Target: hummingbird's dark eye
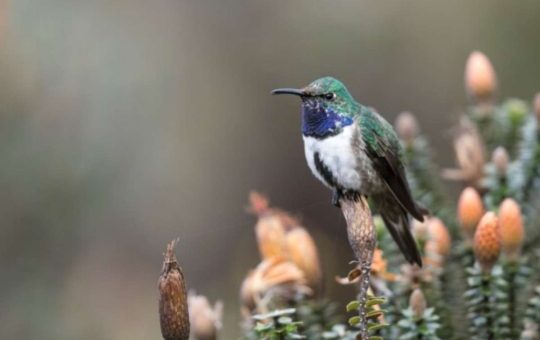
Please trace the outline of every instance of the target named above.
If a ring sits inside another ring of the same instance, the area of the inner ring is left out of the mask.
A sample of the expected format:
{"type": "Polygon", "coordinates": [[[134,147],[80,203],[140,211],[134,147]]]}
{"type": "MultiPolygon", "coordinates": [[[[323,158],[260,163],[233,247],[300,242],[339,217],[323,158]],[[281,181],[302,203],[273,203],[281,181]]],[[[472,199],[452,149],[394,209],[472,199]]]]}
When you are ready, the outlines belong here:
{"type": "Polygon", "coordinates": [[[336,97],[335,93],[326,93],[324,96],[324,98],[328,100],[332,100],[336,97]]]}

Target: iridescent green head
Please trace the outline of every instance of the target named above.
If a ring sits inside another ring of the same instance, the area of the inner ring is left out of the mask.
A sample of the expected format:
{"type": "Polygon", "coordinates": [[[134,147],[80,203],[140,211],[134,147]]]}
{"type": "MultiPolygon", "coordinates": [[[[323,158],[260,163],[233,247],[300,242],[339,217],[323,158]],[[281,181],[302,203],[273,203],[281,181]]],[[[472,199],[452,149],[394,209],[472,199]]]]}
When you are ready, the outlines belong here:
{"type": "Polygon", "coordinates": [[[342,128],[352,123],[352,117],[359,111],[359,105],[350,94],[344,84],[335,78],[329,77],[324,77],[314,81],[302,89],[284,88],[273,90],[271,94],[288,94],[300,96],[302,100],[302,113],[303,119],[302,130],[304,135],[322,138],[336,134],[340,132],[342,128]]]}

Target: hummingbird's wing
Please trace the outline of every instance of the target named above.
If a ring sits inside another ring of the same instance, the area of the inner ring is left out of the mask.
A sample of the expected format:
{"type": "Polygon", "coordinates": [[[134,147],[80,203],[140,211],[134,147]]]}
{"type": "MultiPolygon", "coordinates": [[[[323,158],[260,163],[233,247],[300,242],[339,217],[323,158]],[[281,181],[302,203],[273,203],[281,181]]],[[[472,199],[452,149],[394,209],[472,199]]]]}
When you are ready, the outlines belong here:
{"type": "Polygon", "coordinates": [[[401,146],[397,137],[391,125],[382,118],[377,117],[375,113],[370,112],[361,116],[360,121],[361,137],[367,153],[371,161],[376,172],[384,182],[389,190],[401,207],[412,215],[416,219],[420,221],[424,220],[423,216],[425,212],[415,202],[413,198],[407,181],[403,164],[401,160],[401,146]]]}

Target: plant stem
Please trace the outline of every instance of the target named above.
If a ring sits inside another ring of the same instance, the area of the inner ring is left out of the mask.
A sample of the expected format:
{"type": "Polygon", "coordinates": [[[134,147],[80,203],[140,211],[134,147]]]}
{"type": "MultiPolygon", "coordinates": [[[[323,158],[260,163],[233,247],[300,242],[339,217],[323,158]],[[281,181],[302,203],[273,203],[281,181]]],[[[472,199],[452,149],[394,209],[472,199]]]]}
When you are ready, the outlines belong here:
{"type": "Polygon", "coordinates": [[[486,320],[487,340],[494,340],[493,325],[493,320],[490,305],[490,290],[491,274],[484,274],[482,278],[482,291],[484,295],[483,307],[484,311],[483,310],[486,320]]]}
{"type": "Polygon", "coordinates": [[[340,200],[341,209],[347,224],[347,232],[350,245],[360,265],[361,272],[358,299],[360,303],[359,312],[360,321],[359,326],[360,330],[358,339],[365,340],[369,339],[368,328],[368,324],[366,316],[366,309],[367,293],[370,282],[371,265],[376,244],[376,238],[375,229],[369,207],[366,199],[362,196],[359,200],[350,200],[344,198],[340,200]]]}

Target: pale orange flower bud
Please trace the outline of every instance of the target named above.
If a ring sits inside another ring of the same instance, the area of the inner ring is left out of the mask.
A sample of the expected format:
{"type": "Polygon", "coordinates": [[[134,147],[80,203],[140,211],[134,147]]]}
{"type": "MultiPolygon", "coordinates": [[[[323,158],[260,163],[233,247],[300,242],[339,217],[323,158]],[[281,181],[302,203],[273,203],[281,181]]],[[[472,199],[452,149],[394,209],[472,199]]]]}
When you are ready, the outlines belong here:
{"type": "Polygon", "coordinates": [[[489,273],[496,262],[499,256],[501,249],[500,236],[499,234],[498,219],[494,212],[487,212],[482,218],[479,223],[475,234],[473,248],[476,259],[483,271],[489,273]]]}
{"type": "Polygon", "coordinates": [[[469,241],[473,239],[477,225],[484,214],[484,208],[481,197],[476,190],[471,187],[466,187],[463,191],[460,196],[457,209],[458,219],[464,234],[469,241]]]}
{"type": "Polygon", "coordinates": [[[419,131],[417,120],[413,114],[409,112],[401,112],[397,117],[395,121],[395,128],[398,135],[401,140],[408,144],[411,144],[417,136],[419,131]]]}
{"type": "Polygon", "coordinates": [[[261,217],[257,223],[255,228],[259,251],[263,260],[267,260],[273,258],[279,258],[286,259],[288,256],[286,246],[286,237],[285,239],[286,231],[280,218],[274,214],[261,217]]]}
{"type": "Polygon", "coordinates": [[[424,220],[424,222],[422,222],[415,220],[412,223],[412,232],[415,238],[418,242],[424,242],[428,241],[429,237],[428,222],[429,218],[424,220]]]}
{"type": "Polygon", "coordinates": [[[428,223],[429,239],[433,242],[435,246],[433,249],[439,255],[445,257],[449,254],[451,247],[451,238],[449,233],[446,227],[442,221],[438,218],[430,218],[428,223]]]}
{"type": "Polygon", "coordinates": [[[509,259],[515,260],[519,255],[524,238],[524,229],[520,207],[516,201],[510,198],[506,198],[501,204],[499,210],[499,228],[502,250],[509,259]]]}
{"type": "Polygon", "coordinates": [[[417,288],[415,289],[414,289],[410,297],[409,301],[409,305],[411,308],[413,312],[415,317],[418,318],[422,317],[427,306],[427,304],[423,293],[421,289],[417,288]]]}
{"type": "Polygon", "coordinates": [[[487,101],[491,100],[496,90],[497,82],[495,71],[490,61],[484,53],[476,51],[471,53],[467,61],[465,71],[465,86],[469,95],[478,101],[487,101]]]}
{"type": "Polygon", "coordinates": [[[314,241],[308,232],[303,228],[299,227],[293,229],[286,234],[287,249],[289,254],[289,259],[296,264],[299,269],[302,270],[309,286],[314,290],[319,289],[321,278],[321,271],[317,249],[314,241]]]}
{"type": "Polygon", "coordinates": [[[506,175],[506,173],[508,166],[509,160],[509,156],[505,148],[501,146],[498,146],[493,152],[492,157],[492,161],[494,164],[498,174],[502,176],[506,175]]]}

